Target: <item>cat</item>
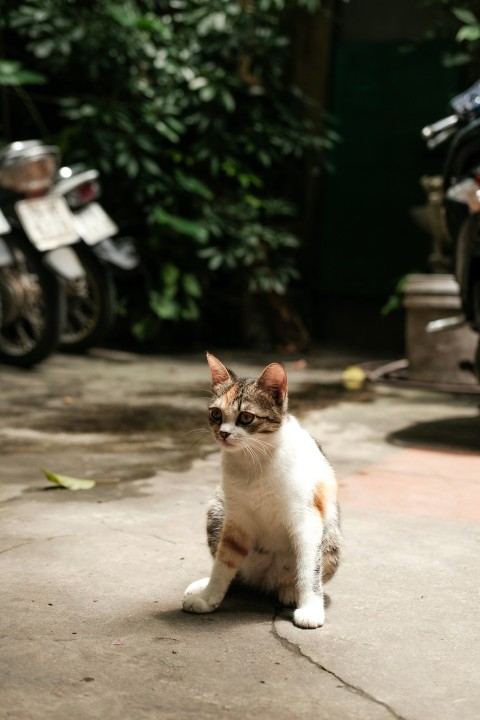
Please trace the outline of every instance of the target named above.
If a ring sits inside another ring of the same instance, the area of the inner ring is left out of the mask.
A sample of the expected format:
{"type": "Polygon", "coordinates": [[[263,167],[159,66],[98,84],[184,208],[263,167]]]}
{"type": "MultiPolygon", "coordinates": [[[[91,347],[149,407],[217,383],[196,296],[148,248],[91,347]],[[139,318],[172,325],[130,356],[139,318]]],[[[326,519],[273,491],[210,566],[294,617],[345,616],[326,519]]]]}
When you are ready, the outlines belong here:
{"type": "Polygon", "coordinates": [[[302,628],[317,628],[324,623],[323,584],[333,576],[338,566],[341,540],[336,479],[332,468],[316,442],[288,411],[287,375],[284,366],[277,362],[268,365],[257,379],[239,377],[212,354],[206,353],[212,379],[212,397],[209,406],[209,423],[214,436],[222,450],[223,481],[209,507],[207,515],[207,541],[214,560],[211,576],[191,583],[185,591],[183,610],[192,613],[210,613],[219,607],[233,579],[277,596],[281,605],[294,606],[293,623],[302,628]]]}

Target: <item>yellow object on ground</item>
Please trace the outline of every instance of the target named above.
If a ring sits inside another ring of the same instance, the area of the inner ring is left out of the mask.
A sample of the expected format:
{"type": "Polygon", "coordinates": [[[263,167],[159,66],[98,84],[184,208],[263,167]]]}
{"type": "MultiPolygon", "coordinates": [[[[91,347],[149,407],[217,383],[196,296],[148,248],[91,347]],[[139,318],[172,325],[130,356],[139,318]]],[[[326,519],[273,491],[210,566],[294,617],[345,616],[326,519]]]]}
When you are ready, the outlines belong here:
{"type": "Polygon", "coordinates": [[[344,369],[342,376],[342,382],[344,387],[348,390],[358,390],[362,389],[365,383],[366,379],[366,375],[364,371],[360,367],[356,366],[349,366],[344,369]]]}

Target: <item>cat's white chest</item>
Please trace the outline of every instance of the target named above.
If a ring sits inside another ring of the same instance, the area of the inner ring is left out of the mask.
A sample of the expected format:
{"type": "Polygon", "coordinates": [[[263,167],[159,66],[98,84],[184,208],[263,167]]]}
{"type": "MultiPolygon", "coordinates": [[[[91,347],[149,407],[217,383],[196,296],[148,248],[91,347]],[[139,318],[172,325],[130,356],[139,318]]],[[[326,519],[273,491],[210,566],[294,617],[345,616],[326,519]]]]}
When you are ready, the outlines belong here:
{"type": "Polygon", "coordinates": [[[288,519],[290,515],[290,511],[284,495],[279,495],[278,489],[263,488],[265,489],[247,494],[242,505],[245,524],[249,525],[257,545],[262,548],[268,550],[286,549],[290,544],[288,529],[288,519]]]}
{"type": "Polygon", "coordinates": [[[290,477],[278,467],[278,462],[265,462],[260,466],[251,467],[238,463],[224,466],[224,490],[227,513],[236,520],[240,526],[246,529],[255,540],[255,544],[265,550],[287,550],[290,546],[289,525],[294,511],[295,494],[289,486],[290,477]]]}

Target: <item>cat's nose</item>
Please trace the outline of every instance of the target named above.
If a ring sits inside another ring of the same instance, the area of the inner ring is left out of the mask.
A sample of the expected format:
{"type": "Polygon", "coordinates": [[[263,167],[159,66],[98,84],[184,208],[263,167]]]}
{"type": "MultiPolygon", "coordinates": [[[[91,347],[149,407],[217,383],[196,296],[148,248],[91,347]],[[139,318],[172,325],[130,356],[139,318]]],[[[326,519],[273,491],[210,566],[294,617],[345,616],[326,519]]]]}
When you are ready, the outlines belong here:
{"type": "Polygon", "coordinates": [[[220,431],[220,433],[219,433],[222,438],[223,439],[224,439],[228,438],[231,434],[230,432],[224,431],[220,431]]]}

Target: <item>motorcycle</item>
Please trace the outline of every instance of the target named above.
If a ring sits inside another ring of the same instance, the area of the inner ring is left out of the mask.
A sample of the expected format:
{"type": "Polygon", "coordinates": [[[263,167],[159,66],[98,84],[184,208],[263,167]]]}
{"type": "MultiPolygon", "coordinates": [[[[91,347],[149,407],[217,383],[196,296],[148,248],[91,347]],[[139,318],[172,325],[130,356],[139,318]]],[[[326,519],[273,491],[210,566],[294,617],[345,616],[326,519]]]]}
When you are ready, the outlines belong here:
{"type": "Polygon", "coordinates": [[[80,239],[73,247],[85,271],[85,277],[77,281],[77,285],[69,296],[67,306],[67,319],[60,338],[60,346],[63,350],[82,351],[94,345],[107,336],[113,325],[115,319],[116,291],[114,276],[119,272],[130,271],[137,267],[139,260],[133,241],[129,238],[117,238],[118,227],[98,202],[101,192],[98,170],[94,169],[86,169],[82,166],[64,167],[59,169],[50,191],[51,195],[65,199],[73,215],[74,223],[80,239]]]}
{"type": "MultiPolygon", "coordinates": [[[[453,271],[459,287],[462,309],[462,314],[429,322],[427,332],[438,332],[463,326],[468,323],[473,330],[480,334],[480,80],[467,90],[453,98],[451,105],[453,113],[439,121],[423,128],[422,135],[431,150],[451,138],[443,172],[443,204],[446,227],[451,240],[451,247],[453,271]]],[[[480,338],[472,364],[477,377],[480,382],[480,338]]]]}
{"type": "MultiPolygon", "coordinates": [[[[13,143],[0,152],[0,186],[9,191],[9,196],[3,198],[3,206],[15,231],[15,243],[27,246],[37,258],[40,254],[60,285],[55,302],[63,317],[58,337],[50,342],[51,351],[59,345],[62,350],[81,351],[99,343],[109,332],[115,319],[116,293],[112,270],[131,270],[139,263],[133,243],[129,239],[111,240],[119,230],[97,201],[100,194],[97,171],[64,167],[57,171],[59,149],[37,140],[13,143]],[[41,161],[48,170],[39,182],[34,179],[41,161]]],[[[46,349],[39,358],[25,359],[24,364],[36,363],[50,352],[46,349]]],[[[18,352],[15,361],[20,365],[18,352]]]]}
{"type": "Polygon", "coordinates": [[[44,197],[55,173],[58,153],[57,148],[33,141],[8,144],[0,153],[0,205],[2,209],[0,227],[0,359],[7,363],[29,367],[41,361],[56,349],[65,317],[65,297],[61,282],[70,282],[83,274],[83,270],[76,256],[69,246],[78,236],[70,221],[70,212],[64,199],[44,197]]]}

